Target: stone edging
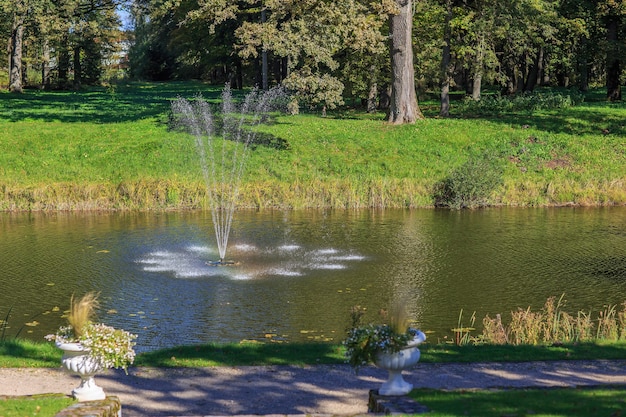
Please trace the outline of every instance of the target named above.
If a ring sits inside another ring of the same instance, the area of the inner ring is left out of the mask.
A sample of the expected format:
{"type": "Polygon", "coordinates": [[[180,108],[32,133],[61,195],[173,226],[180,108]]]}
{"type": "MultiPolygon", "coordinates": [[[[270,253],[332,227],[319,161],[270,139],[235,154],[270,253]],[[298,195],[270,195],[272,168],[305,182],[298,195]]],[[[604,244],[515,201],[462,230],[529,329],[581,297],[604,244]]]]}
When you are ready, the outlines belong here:
{"type": "Polygon", "coordinates": [[[55,417],[122,417],[121,402],[117,396],[107,396],[104,400],[79,402],[64,409],[55,415],[55,417]]]}

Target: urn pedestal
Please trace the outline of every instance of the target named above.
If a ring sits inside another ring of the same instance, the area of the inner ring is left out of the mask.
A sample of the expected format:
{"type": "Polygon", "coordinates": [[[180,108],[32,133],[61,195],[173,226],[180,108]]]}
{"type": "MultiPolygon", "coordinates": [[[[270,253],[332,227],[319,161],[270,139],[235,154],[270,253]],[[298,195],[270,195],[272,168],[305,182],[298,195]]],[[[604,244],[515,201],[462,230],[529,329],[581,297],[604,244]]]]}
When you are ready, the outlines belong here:
{"type": "Polygon", "coordinates": [[[79,386],[71,391],[74,398],[81,402],[86,401],[105,400],[106,396],[102,388],[95,383],[94,377],[97,373],[102,371],[102,368],[98,362],[89,356],[89,350],[85,348],[79,343],[56,343],[57,347],[63,351],[62,364],[65,369],[70,373],[80,376],[81,382],[79,386]]]}
{"type": "Polygon", "coordinates": [[[395,396],[406,395],[412,390],[413,385],[405,381],[402,375],[403,370],[411,368],[419,361],[420,355],[420,351],[416,346],[423,342],[427,338],[423,332],[419,331],[414,339],[403,349],[397,352],[391,353],[382,353],[377,356],[376,363],[377,366],[388,371],[388,380],[382,384],[378,391],[380,395],[387,396],[395,396]]]}

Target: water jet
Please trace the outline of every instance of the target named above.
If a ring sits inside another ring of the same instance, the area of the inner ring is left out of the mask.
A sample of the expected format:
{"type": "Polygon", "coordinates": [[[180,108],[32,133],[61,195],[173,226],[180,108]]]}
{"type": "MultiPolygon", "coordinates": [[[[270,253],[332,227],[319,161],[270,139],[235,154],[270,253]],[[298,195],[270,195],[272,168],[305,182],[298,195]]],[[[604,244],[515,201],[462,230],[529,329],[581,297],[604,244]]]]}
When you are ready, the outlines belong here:
{"type": "Polygon", "coordinates": [[[215,266],[234,265],[229,261],[224,261],[234,213],[250,144],[254,143],[257,133],[257,126],[268,119],[268,112],[279,109],[277,104],[284,95],[284,90],[279,86],[267,91],[253,90],[245,97],[239,106],[235,101],[230,88],[227,83],[222,93],[221,114],[214,114],[208,102],[198,95],[192,101],[180,97],[172,103],[171,107],[173,112],[175,123],[193,136],[206,189],[216,237],[220,261],[210,261],[207,265],[215,266]],[[215,130],[221,127],[219,136],[215,130]]]}

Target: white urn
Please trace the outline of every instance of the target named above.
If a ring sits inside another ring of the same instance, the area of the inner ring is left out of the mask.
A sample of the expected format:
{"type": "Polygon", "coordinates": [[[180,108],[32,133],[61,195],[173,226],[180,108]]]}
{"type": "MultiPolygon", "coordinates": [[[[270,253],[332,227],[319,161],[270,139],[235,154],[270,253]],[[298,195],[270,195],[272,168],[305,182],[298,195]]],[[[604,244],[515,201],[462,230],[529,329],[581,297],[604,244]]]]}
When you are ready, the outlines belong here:
{"type": "Polygon", "coordinates": [[[94,376],[103,369],[99,362],[93,358],[89,356],[89,349],[84,347],[79,343],[58,343],[57,341],[56,346],[63,351],[62,364],[67,371],[73,374],[80,376],[81,382],[79,386],[72,390],[72,394],[75,399],[81,402],[86,401],[104,400],[106,396],[102,388],[95,383],[94,376]]]}
{"type": "Polygon", "coordinates": [[[420,352],[417,346],[426,340],[425,334],[421,331],[417,331],[415,338],[403,349],[397,352],[389,353],[381,353],[377,356],[376,361],[377,366],[388,371],[388,377],[387,381],[383,383],[379,389],[379,394],[385,396],[398,396],[405,395],[412,390],[413,385],[405,381],[402,375],[402,371],[413,367],[420,360],[420,352]]]}

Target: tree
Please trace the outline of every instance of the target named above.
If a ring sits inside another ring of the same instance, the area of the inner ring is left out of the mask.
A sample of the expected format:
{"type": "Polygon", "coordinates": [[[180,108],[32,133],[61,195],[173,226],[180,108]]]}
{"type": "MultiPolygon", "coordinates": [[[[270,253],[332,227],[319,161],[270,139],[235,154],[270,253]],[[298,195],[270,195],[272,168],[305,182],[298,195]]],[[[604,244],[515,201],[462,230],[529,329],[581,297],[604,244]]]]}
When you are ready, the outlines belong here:
{"type": "Polygon", "coordinates": [[[23,68],[22,63],[24,31],[28,5],[25,0],[19,0],[1,5],[7,6],[12,19],[11,29],[11,33],[8,46],[9,64],[9,91],[19,93],[23,92],[23,87],[22,83],[23,77],[23,68]]]}
{"type": "Polygon", "coordinates": [[[198,8],[189,12],[185,24],[200,20],[212,31],[227,22],[235,22],[236,52],[245,64],[254,66],[262,73],[263,54],[268,53],[268,59],[274,58],[281,62],[281,75],[282,83],[293,91],[301,102],[310,106],[319,106],[324,110],[342,103],[343,82],[339,78],[339,58],[354,52],[376,54],[385,46],[382,28],[392,0],[386,0],[377,5],[365,0],[340,0],[334,1],[316,0],[282,1],[273,0],[255,1],[205,0],[200,3],[198,8]]]}
{"type": "Polygon", "coordinates": [[[392,87],[388,122],[393,124],[414,123],[419,119],[423,119],[423,115],[419,109],[415,87],[415,75],[413,57],[412,27],[413,15],[412,0],[397,0],[397,13],[389,15],[389,28],[391,67],[391,87],[392,87]]]}
{"type": "Polygon", "coordinates": [[[610,101],[617,101],[621,100],[621,91],[620,78],[622,70],[622,64],[624,47],[623,44],[624,21],[626,17],[626,0],[606,0],[598,2],[599,13],[605,23],[607,48],[606,51],[606,77],[607,99],[610,101]]]}

